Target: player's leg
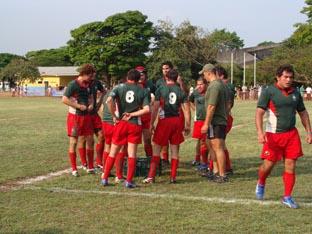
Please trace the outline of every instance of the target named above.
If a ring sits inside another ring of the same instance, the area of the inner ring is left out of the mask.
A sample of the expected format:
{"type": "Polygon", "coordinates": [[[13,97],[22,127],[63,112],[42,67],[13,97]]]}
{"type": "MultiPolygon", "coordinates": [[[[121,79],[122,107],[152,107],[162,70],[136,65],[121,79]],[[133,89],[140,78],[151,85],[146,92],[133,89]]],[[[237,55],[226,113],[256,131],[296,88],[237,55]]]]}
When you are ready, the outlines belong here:
{"type": "Polygon", "coordinates": [[[116,174],[115,181],[116,184],[123,182],[124,178],[123,174],[124,160],[127,153],[127,145],[123,145],[120,150],[116,156],[115,163],[116,174]]]}
{"type": "Polygon", "coordinates": [[[219,175],[220,176],[215,178],[219,178],[214,181],[219,182],[226,182],[227,180],[227,178],[225,174],[225,163],[224,144],[224,139],[219,138],[215,138],[210,140],[211,144],[211,147],[214,152],[216,159],[219,175]]]}
{"type": "Polygon", "coordinates": [[[87,161],[86,144],[86,137],[84,136],[80,136],[79,135],[78,140],[77,146],[81,162],[81,164],[84,170],[87,170],[87,161]]]}
{"type": "Polygon", "coordinates": [[[86,136],[86,149],[88,161],[88,167],[87,172],[91,174],[93,174],[95,172],[94,167],[94,141],[93,134],[91,135],[86,136]]]}
{"type": "Polygon", "coordinates": [[[103,167],[103,163],[102,158],[104,147],[104,136],[102,130],[97,129],[95,133],[95,134],[97,138],[96,147],[95,146],[96,152],[96,158],[95,163],[96,161],[96,167],[102,169],[103,167]]]}
{"type": "Polygon", "coordinates": [[[74,176],[78,176],[77,166],[76,161],[76,154],[77,138],[75,137],[69,137],[69,148],[68,153],[71,165],[72,171],[72,175],[74,176]]]}
{"type": "Polygon", "coordinates": [[[161,148],[163,148],[159,145],[154,143],[153,150],[154,155],[152,157],[150,164],[150,166],[147,178],[146,177],[143,181],[143,183],[153,183],[155,179],[157,169],[160,163],[160,158],[161,148]]]}
{"type": "Polygon", "coordinates": [[[121,147],[121,145],[117,145],[113,143],[112,142],[110,150],[109,155],[107,158],[106,163],[105,161],[104,171],[101,177],[102,181],[102,185],[104,186],[108,185],[108,178],[113,167],[114,166],[115,158],[121,147]]]}
{"type": "Polygon", "coordinates": [[[179,161],[179,145],[176,145],[170,144],[171,154],[171,170],[170,179],[170,183],[176,183],[177,169],[178,169],[179,161]]]}
{"type": "Polygon", "coordinates": [[[133,178],[135,174],[136,166],[137,148],[138,145],[133,143],[128,142],[128,165],[127,176],[126,180],[125,185],[127,188],[132,188],[136,187],[133,181],[133,178]]]}
{"type": "Polygon", "coordinates": [[[153,151],[151,141],[151,132],[149,128],[144,128],[143,131],[143,136],[144,148],[146,155],[146,156],[150,157],[153,156],[153,151]]]}

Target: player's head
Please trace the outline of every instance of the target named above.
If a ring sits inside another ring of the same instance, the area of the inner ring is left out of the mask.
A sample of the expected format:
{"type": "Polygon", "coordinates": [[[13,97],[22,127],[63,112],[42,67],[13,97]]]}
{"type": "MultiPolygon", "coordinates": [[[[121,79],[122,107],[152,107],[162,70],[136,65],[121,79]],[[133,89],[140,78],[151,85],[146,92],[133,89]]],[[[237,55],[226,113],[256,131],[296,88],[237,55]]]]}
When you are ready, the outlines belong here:
{"type": "Polygon", "coordinates": [[[172,69],[168,72],[168,80],[170,80],[176,82],[178,78],[179,74],[177,71],[178,70],[172,69]]]}
{"type": "Polygon", "coordinates": [[[127,80],[130,81],[138,82],[140,78],[140,71],[139,73],[136,69],[132,69],[128,71],[127,76],[127,80]]]}
{"type": "Polygon", "coordinates": [[[79,76],[84,78],[88,80],[91,80],[95,78],[96,71],[93,65],[91,64],[84,64],[78,69],[79,73],[79,76]]]}
{"type": "Polygon", "coordinates": [[[196,85],[196,89],[199,93],[203,94],[202,93],[206,92],[208,82],[207,84],[207,82],[203,77],[199,77],[197,80],[196,85]]]}
{"type": "Polygon", "coordinates": [[[140,78],[139,82],[141,83],[144,83],[147,79],[147,72],[144,66],[136,66],[135,69],[136,70],[140,73],[140,78]]]}
{"type": "Polygon", "coordinates": [[[170,61],[166,61],[161,64],[162,73],[164,77],[168,77],[168,74],[171,69],[173,69],[173,65],[170,61]]]}
{"type": "Polygon", "coordinates": [[[294,79],[295,72],[293,66],[289,65],[290,64],[286,64],[279,67],[276,72],[276,80],[279,87],[284,89],[287,88],[291,87],[294,79]]]}
{"type": "Polygon", "coordinates": [[[202,69],[199,73],[199,75],[203,75],[206,80],[209,81],[214,77],[216,76],[216,70],[214,65],[210,64],[205,64],[202,69]]]}
{"type": "Polygon", "coordinates": [[[220,65],[215,67],[216,73],[219,78],[226,83],[228,79],[228,74],[226,70],[221,66],[220,65]]]}

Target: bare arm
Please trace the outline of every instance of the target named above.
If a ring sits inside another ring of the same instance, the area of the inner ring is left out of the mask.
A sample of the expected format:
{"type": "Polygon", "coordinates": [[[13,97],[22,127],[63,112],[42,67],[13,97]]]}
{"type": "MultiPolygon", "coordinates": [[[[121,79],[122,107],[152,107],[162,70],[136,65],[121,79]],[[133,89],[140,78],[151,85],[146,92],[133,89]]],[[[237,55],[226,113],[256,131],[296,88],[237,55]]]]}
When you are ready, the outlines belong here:
{"type": "Polygon", "coordinates": [[[137,111],[130,113],[125,113],[125,117],[126,117],[125,119],[123,118],[125,120],[129,120],[132,117],[137,117],[141,116],[150,112],[150,108],[149,105],[145,105],[144,107],[143,105],[143,108],[137,111]]]}
{"type": "Polygon", "coordinates": [[[158,110],[160,105],[160,102],[155,100],[154,104],[153,105],[153,109],[151,119],[151,125],[153,128],[154,124],[154,123],[156,119],[158,114],[158,110]]]}
{"type": "Polygon", "coordinates": [[[62,99],[62,103],[64,103],[64,104],[74,108],[79,109],[82,111],[86,110],[88,108],[85,105],[79,104],[70,100],[67,96],[63,96],[62,99]]]}
{"type": "Polygon", "coordinates": [[[258,137],[258,142],[262,144],[266,142],[266,139],[265,134],[263,130],[263,119],[265,112],[265,110],[261,108],[257,108],[256,111],[255,122],[256,120],[256,126],[258,137]]]}
{"type": "Polygon", "coordinates": [[[201,129],[201,133],[207,133],[208,129],[209,126],[212,120],[216,107],[217,106],[212,105],[208,105],[207,108],[206,113],[206,117],[202,128],[201,129]]]}
{"type": "Polygon", "coordinates": [[[111,114],[113,118],[114,122],[118,119],[115,113],[114,108],[114,102],[112,97],[110,95],[107,99],[107,101],[106,101],[108,109],[111,114]]]}
{"type": "Polygon", "coordinates": [[[311,144],[312,142],[312,137],[311,126],[308,112],[305,110],[301,112],[298,112],[299,115],[302,123],[307,133],[306,139],[307,143],[311,144]]]}
{"type": "Polygon", "coordinates": [[[190,131],[191,119],[190,106],[188,102],[182,104],[182,108],[185,119],[185,134],[188,135],[190,131]]]}

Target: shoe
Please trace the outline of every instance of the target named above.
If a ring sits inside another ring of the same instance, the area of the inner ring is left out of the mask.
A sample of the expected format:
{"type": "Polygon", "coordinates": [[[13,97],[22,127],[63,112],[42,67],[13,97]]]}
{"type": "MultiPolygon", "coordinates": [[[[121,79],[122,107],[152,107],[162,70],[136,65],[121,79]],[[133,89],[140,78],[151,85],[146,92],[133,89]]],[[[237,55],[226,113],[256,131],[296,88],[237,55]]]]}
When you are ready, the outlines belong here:
{"type": "Polygon", "coordinates": [[[85,171],[87,171],[87,165],[82,165],[82,169],[85,171]]]}
{"type": "Polygon", "coordinates": [[[295,209],[299,208],[298,204],[295,202],[291,196],[284,196],[282,200],[282,203],[286,206],[290,208],[295,209]]]}
{"type": "Polygon", "coordinates": [[[195,160],[193,160],[191,164],[192,166],[196,166],[200,165],[200,162],[195,160]]]}
{"type": "Polygon", "coordinates": [[[95,168],[96,166],[96,169],[98,169],[102,170],[103,168],[104,167],[100,164],[96,164],[95,168]]]}
{"type": "Polygon", "coordinates": [[[256,197],[258,200],[262,200],[264,199],[265,187],[265,186],[258,183],[257,183],[255,192],[256,196],[256,197]]]}
{"type": "Polygon", "coordinates": [[[155,183],[155,178],[147,177],[141,182],[145,184],[150,184],[155,183]]]}
{"type": "Polygon", "coordinates": [[[108,180],[109,179],[104,179],[103,176],[104,178],[104,173],[102,173],[101,178],[101,184],[104,186],[108,186],[109,185],[108,180]]]}
{"type": "Polygon", "coordinates": [[[95,174],[95,169],[93,168],[89,169],[87,169],[87,173],[90,174],[95,174]]]}
{"type": "Polygon", "coordinates": [[[125,178],[122,177],[122,178],[115,177],[114,182],[115,184],[119,184],[124,182],[125,178]]]}
{"type": "Polygon", "coordinates": [[[73,170],[75,171],[72,171],[72,175],[75,177],[79,177],[78,171],[77,170],[73,170]]]}
{"type": "Polygon", "coordinates": [[[226,170],[225,175],[229,176],[234,174],[233,169],[231,169],[227,171],[226,170]]]}
{"type": "Polygon", "coordinates": [[[225,175],[226,176],[220,176],[216,175],[215,177],[214,175],[213,182],[220,183],[224,183],[229,182],[229,178],[225,175]]]}
{"type": "Polygon", "coordinates": [[[134,183],[126,181],[125,182],[125,187],[130,189],[138,187],[134,184],[134,183]]]}
{"type": "Polygon", "coordinates": [[[207,172],[208,168],[208,165],[206,164],[200,164],[199,166],[198,164],[197,171],[202,172],[207,172]]]}
{"type": "Polygon", "coordinates": [[[170,182],[168,183],[172,184],[176,184],[177,182],[175,178],[170,178],[170,182]]]}
{"type": "Polygon", "coordinates": [[[217,173],[213,173],[213,171],[208,171],[206,174],[207,179],[211,181],[213,181],[215,177],[219,176],[218,175],[217,173]]]}

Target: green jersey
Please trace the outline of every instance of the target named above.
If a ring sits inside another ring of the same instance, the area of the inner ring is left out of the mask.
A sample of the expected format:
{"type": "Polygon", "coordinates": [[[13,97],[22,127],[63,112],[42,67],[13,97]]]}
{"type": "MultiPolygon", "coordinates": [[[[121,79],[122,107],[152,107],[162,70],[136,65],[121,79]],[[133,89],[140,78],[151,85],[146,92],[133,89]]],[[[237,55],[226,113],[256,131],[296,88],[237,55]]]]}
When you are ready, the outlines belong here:
{"type": "Polygon", "coordinates": [[[196,90],[194,90],[192,94],[189,97],[189,101],[195,104],[195,121],[200,120],[205,120],[206,113],[205,104],[205,94],[201,94],[196,90]]]}
{"type": "Polygon", "coordinates": [[[103,114],[102,119],[103,121],[113,125],[114,124],[113,119],[113,117],[110,111],[106,102],[109,95],[109,93],[108,93],[104,96],[103,103],[103,114]]]}
{"type": "Polygon", "coordinates": [[[275,84],[263,89],[261,93],[260,97],[258,101],[257,107],[266,110],[267,119],[268,119],[266,126],[266,132],[277,133],[282,132],[286,132],[290,130],[295,127],[296,121],[296,111],[301,112],[305,110],[305,108],[302,97],[299,92],[295,88],[291,88],[287,90],[282,90],[275,84]]]}
{"type": "Polygon", "coordinates": [[[185,93],[180,89],[180,87],[175,84],[170,84],[172,85],[163,85],[158,87],[155,94],[155,99],[156,101],[160,101],[160,107],[159,116],[162,120],[162,118],[179,116],[179,109],[181,106],[181,104],[187,102],[187,97],[185,93]]]}
{"type": "Polygon", "coordinates": [[[92,109],[91,114],[93,114],[97,113],[96,107],[97,101],[97,95],[98,91],[102,93],[104,92],[104,88],[101,82],[100,81],[95,79],[96,80],[93,80],[90,84],[90,95],[92,96],[93,100],[93,111],[92,109]]]}
{"type": "MultiPolygon", "coordinates": [[[[71,100],[71,101],[85,106],[88,107],[89,97],[89,84],[86,82],[79,82],[77,79],[75,80],[70,81],[64,93],[64,97],[65,96],[71,100]]],[[[80,111],[82,110],[71,107],[69,107],[69,112],[73,114],[82,115],[84,115],[88,113],[88,111],[87,110],[83,111],[80,111]]]]}
{"type": "MultiPolygon", "coordinates": [[[[124,113],[131,113],[137,111],[142,108],[142,107],[150,104],[149,99],[146,93],[142,87],[136,84],[128,83],[124,83],[119,85],[114,88],[113,89],[109,95],[114,99],[117,104],[118,108],[118,114],[119,112],[118,118],[121,119],[124,113]]],[[[141,121],[139,117],[132,117],[129,121],[133,123],[141,125],[141,121]]]]}
{"type": "Polygon", "coordinates": [[[227,93],[226,88],[222,81],[218,79],[215,80],[210,82],[205,95],[205,109],[207,110],[208,105],[212,105],[215,106],[215,110],[211,123],[213,125],[227,125],[227,115],[226,106],[228,98],[227,97],[227,93]]]}
{"type": "Polygon", "coordinates": [[[155,84],[156,87],[156,91],[159,87],[164,86],[166,85],[166,82],[164,78],[163,77],[161,78],[156,81],[156,86],[155,84]]]}

